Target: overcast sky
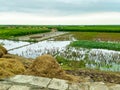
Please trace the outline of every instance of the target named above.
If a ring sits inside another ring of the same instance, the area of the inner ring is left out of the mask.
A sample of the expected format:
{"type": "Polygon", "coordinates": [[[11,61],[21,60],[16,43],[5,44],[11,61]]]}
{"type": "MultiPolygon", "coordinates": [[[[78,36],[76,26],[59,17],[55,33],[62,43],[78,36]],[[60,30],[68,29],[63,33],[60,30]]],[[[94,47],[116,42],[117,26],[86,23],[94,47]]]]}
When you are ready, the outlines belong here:
{"type": "Polygon", "coordinates": [[[0,0],[0,24],[38,24],[36,25],[46,24],[53,25],[53,24],[57,25],[68,24],[72,24],[77,25],[77,24],[81,25],[92,24],[92,25],[97,24],[120,24],[120,0],[0,0]]]}

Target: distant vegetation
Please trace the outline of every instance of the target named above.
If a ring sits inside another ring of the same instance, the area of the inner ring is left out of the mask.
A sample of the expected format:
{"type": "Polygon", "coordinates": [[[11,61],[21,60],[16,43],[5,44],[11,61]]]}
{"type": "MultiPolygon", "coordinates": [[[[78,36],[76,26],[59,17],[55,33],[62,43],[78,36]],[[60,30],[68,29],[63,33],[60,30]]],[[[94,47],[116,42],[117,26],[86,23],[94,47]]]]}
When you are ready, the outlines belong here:
{"type": "Polygon", "coordinates": [[[59,26],[56,28],[60,31],[74,31],[87,32],[112,32],[119,33],[120,31],[120,26],[118,25],[112,25],[114,26],[110,25],[93,25],[89,26],[88,24],[88,26],[86,25],[84,26],[81,25],[77,26],[59,26]]]}
{"type": "Polygon", "coordinates": [[[106,42],[90,41],[88,40],[78,40],[80,41],[75,41],[70,44],[70,46],[76,47],[89,48],[93,48],[104,49],[115,50],[120,51],[120,43],[106,42]]]}
{"type": "Polygon", "coordinates": [[[49,32],[51,30],[45,27],[35,26],[0,26],[0,38],[6,38],[6,39],[14,37],[27,35],[39,33],[49,32]]]}
{"type": "Polygon", "coordinates": [[[116,42],[120,41],[120,33],[115,33],[101,32],[79,32],[75,31],[77,32],[70,32],[71,35],[77,40],[97,40],[101,41],[99,40],[104,41],[111,41],[116,42]]]}
{"type": "Polygon", "coordinates": [[[113,40],[111,41],[118,40],[119,42],[120,29],[120,25],[0,25],[0,38],[3,38],[1,39],[5,38],[7,39],[19,36],[21,36],[33,34],[48,32],[52,30],[53,29],[60,31],[67,31],[73,33],[71,34],[76,34],[73,36],[77,39],[82,40],[90,40],[95,38],[93,37],[100,38],[103,40],[106,40],[107,42],[107,39],[113,40]],[[84,32],[86,33],[83,33],[84,32]]]}

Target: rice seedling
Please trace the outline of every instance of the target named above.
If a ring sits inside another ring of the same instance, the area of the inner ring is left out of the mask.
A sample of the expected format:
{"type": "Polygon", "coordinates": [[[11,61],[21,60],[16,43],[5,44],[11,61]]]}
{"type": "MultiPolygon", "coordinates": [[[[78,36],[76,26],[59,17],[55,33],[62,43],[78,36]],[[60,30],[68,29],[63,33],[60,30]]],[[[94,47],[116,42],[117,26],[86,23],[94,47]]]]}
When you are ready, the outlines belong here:
{"type": "MultiPolygon", "coordinates": [[[[120,63],[120,52],[116,51],[105,50],[101,49],[88,49],[82,48],[76,47],[78,48],[72,47],[61,48],[56,47],[52,47],[49,45],[50,47],[48,48],[47,46],[47,48],[40,45],[40,43],[39,43],[35,45],[34,44],[34,48],[33,46],[24,48],[23,47],[24,51],[23,50],[18,51],[20,50],[17,50],[13,52],[18,52],[17,54],[28,58],[36,58],[36,57],[41,55],[48,54],[53,55],[58,61],[64,69],[71,69],[88,68],[97,69],[101,70],[112,71],[120,71],[119,65],[120,63]],[[23,52],[21,54],[20,51],[21,51],[23,52]]],[[[52,40],[51,42],[53,42],[52,40]]]]}
{"type": "Polygon", "coordinates": [[[120,51],[120,43],[118,42],[119,43],[109,42],[104,42],[94,41],[84,40],[81,40],[77,41],[73,41],[70,45],[70,46],[75,47],[79,47],[88,48],[92,48],[105,49],[113,50],[120,51]]]}

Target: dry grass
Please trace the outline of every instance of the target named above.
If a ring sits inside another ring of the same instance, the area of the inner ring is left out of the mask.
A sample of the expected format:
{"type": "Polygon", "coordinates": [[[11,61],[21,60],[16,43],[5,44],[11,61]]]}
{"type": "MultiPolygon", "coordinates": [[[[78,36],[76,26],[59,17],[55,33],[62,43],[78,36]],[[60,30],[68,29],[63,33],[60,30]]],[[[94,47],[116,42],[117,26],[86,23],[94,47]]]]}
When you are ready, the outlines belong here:
{"type": "Polygon", "coordinates": [[[23,64],[19,61],[15,59],[12,59],[0,58],[0,78],[2,78],[12,76],[14,75],[23,73],[25,70],[25,68],[23,64]]]}
{"type": "Polygon", "coordinates": [[[0,48],[0,59],[2,57],[4,53],[3,52],[0,48]]]}
{"type": "Polygon", "coordinates": [[[78,83],[79,79],[80,78],[70,75],[66,74],[65,72],[60,66],[55,59],[56,58],[54,58],[50,55],[45,55],[41,56],[36,58],[36,59],[31,66],[25,73],[25,74],[30,75],[39,76],[52,78],[56,78],[63,79],[76,82],[77,81],[78,83]]]}
{"type": "Polygon", "coordinates": [[[27,59],[23,57],[11,54],[6,54],[1,57],[3,58],[12,59],[16,59],[22,63],[25,67],[26,68],[30,67],[31,63],[32,65],[33,59],[27,59]]]}
{"type": "Polygon", "coordinates": [[[5,78],[12,76],[14,76],[14,74],[8,71],[7,71],[0,67],[0,79],[5,78]]]}
{"type": "Polygon", "coordinates": [[[6,55],[7,51],[4,47],[0,45],[0,59],[5,53],[6,55]]]}
{"type": "Polygon", "coordinates": [[[0,45],[0,50],[2,50],[5,55],[7,52],[6,48],[4,48],[4,47],[0,45]]]}

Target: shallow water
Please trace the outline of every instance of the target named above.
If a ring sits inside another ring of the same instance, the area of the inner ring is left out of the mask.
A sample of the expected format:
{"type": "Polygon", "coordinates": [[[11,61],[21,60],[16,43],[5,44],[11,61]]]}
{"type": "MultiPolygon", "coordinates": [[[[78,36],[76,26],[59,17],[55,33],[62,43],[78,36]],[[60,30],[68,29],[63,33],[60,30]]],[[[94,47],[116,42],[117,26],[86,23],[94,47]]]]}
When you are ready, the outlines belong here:
{"type": "Polygon", "coordinates": [[[58,52],[56,51],[61,51],[63,49],[68,45],[70,44],[70,41],[50,41],[44,40],[46,41],[42,41],[28,46],[17,49],[10,51],[9,52],[9,53],[16,54],[20,56],[22,56],[28,58],[37,58],[35,57],[39,56],[43,54],[47,54],[48,53],[53,55],[54,54],[58,52]]]}
{"type": "MultiPolygon", "coordinates": [[[[120,52],[118,51],[109,50],[101,49],[92,49],[78,48],[68,47],[70,48],[66,47],[70,44],[71,41],[54,41],[54,39],[50,39],[52,40],[47,40],[43,41],[23,47],[22,48],[16,49],[9,51],[9,53],[14,54],[28,58],[36,58],[38,56],[45,54],[50,54],[54,56],[58,55],[59,56],[63,57],[70,60],[76,60],[81,61],[79,60],[84,60],[85,64],[86,62],[86,67],[89,68],[93,68],[109,71],[120,71],[120,52]]],[[[11,49],[28,44],[30,44],[31,43],[19,41],[15,42],[17,41],[1,40],[0,39],[0,43],[2,43],[8,50],[11,49]]]]}
{"type": "Polygon", "coordinates": [[[0,44],[2,44],[7,50],[11,49],[22,46],[29,44],[31,44],[29,42],[17,41],[5,40],[0,40],[0,44]]]}

